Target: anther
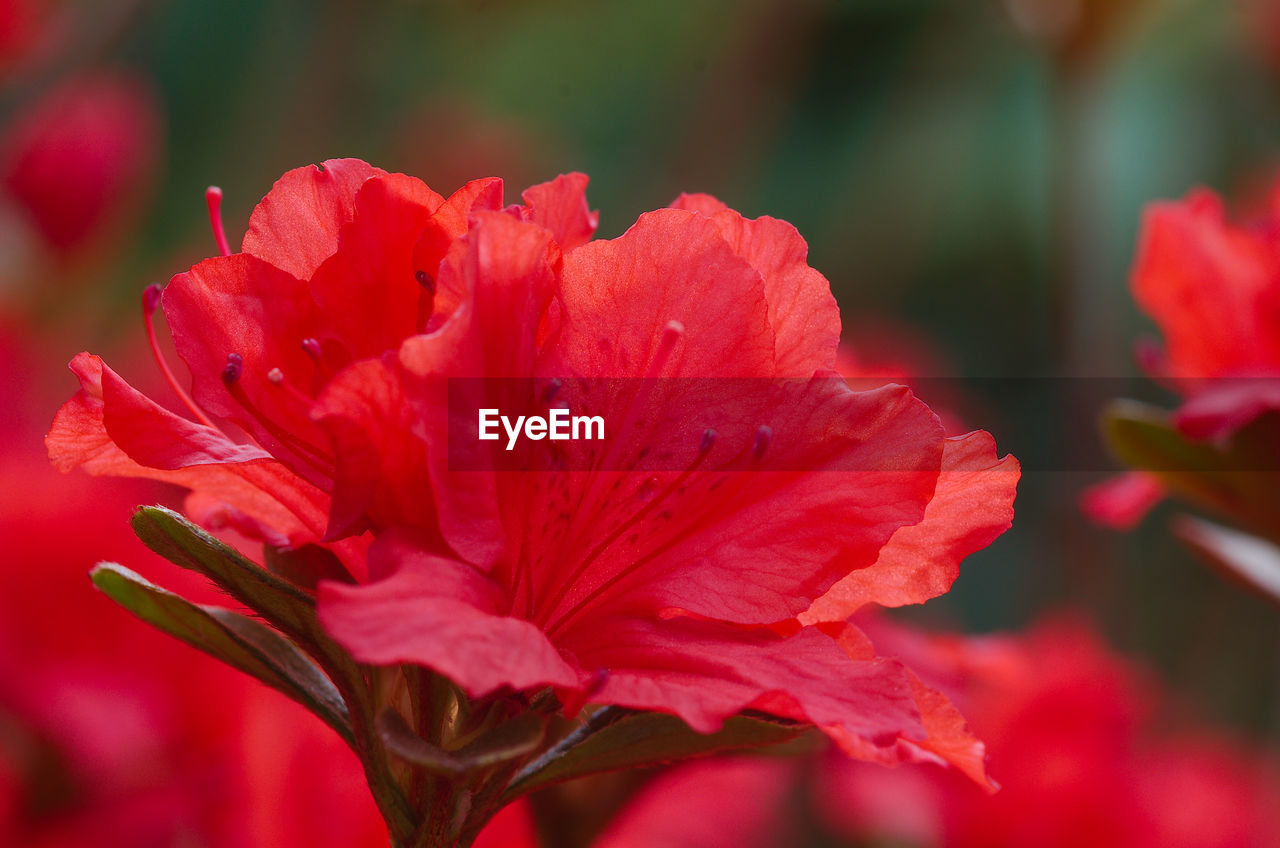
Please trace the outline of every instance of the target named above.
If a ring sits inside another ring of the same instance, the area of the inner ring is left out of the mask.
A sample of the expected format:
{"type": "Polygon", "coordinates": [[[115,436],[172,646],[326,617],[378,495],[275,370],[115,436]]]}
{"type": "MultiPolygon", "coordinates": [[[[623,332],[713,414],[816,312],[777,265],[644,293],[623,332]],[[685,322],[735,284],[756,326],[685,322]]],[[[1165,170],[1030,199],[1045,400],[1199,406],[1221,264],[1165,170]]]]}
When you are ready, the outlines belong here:
{"type": "Polygon", "coordinates": [[[243,369],[243,358],[237,353],[232,352],[228,354],[225,366],[221,373],[222,381],[229,387],[239,381],[242,375],[243,369]]]}
{"type": "Polygon", "coordinates": [[[699,448],[700,454],[708,454],[712,449],[716,439],[716,430],[709,428],[703,432],[700,443],[699,448]]]}
{"type": "Polygon", "coordinates": [[[229,256],[231,252],[223,224],[221,212],[221,205],[223,194],[222,190],[216,186],[210,186],[206,189],[205,196],[211,226],[217,245],[222,256],[229,256]]]}
{"type": "Polygon", "coordinates": [[[436,293],[436,282],[433,276],[424,270],[417,270],[414,275],[417,282],[424,290],[430,294],[436,293]]]}
{"type": "Polygon", "coordinates": [[[278,386],[284,384],[284,376],[282,371],[278,368],[272,368],[266,375],[269,382],[278,386]]]}
{"type": "Polygon", "coordinates": [[[767,425],[760,425],[756,432],[752,450],[755,459],[759,460],[767,450],[772,440],[773,432],[771,428],[767,425]]]}
{"type": "Polygon", "coordinates": [[[145,316],[150,316],[159,305],[161,298],[163,289],[159,283],[152,283],[145,288],[143,293],[142,300],[144,312],[145,316]]]}
{"type": "Polygon", "coordinates": [[[322,355],[321,345],[315,338],[304,338],[301,343],[302,350],[312,359],[318,363],[321,359],[322,355]]]}

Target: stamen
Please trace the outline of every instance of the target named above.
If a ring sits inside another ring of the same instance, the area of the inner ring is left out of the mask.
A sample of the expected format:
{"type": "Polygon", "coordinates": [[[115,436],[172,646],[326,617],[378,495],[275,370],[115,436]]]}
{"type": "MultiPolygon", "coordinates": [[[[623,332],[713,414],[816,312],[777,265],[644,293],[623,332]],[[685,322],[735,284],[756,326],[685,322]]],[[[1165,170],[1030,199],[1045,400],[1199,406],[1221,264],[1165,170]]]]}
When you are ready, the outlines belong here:
{"type": "Polygon", "coordinates": [[[161,353],[153,322],[153,314],[161,300],[162,288],[159,284],[154,283],[145,288],[142,299],[144,322],[149,344],[155,360],[167,383],[187,408],[201,424],[216,430],[217,426],[194,402],[187,392],[183,389],[161,353]]]}
{"type": "Polygon", "coordinates": [[[755,460],[760,460],[768,448],[771,443],[773,432],[771,428],[767,425],[760,425],[757,429],[752,450],[753,454],[755,460]]]}
{"type": "Polygon", "coordinates": [[[273,385],[278,387],[299,402],[308,409],[313,409],[316,405],[315,399],[307,395],[286,379],[282,370],[277,367],[267,372],[267,380],[273,385]]]}
{"type": "Polygon", "coordinates": [[[302,350],[314,361],[319,364],[322,358],[322,351],[320,343],[315,338],[304,338],[301,343],[302,350]]]}
{"type": "Polygon", "coordinates": [[[221,214],[222,190],[216,186],[210,186],[206,189],[205,196],[211,227],[219,250],[222,256],[229,256],[231,252],[224,228],[221,214]]]}
{"type": "Polygon", "coordinates": [[[661,375],[666,364],[677,344],[683,336],[685,329],[682,323],[676,320],[669,320],[664,328],[659,343],[645,375],[646,379],[656,378],[661,375]]]}
{"type": "Polygon", "coordinates": [[[710,452],[714,445],[717,433],[714,429],[709,428],[704,431],[699,447],[699,452],[704,455],[710,452]]]}
{"type": "MultiPolygon", "coordinates": [[[[331,456],[309,445],[283,430],[257,408],[250,399],[241,384],[243,373],[243,359],[240,354],[233,352],[228,354],[226,364],[222,372],[222,379],[229,392],[245,411],[263,427],[279,444],[295,453],[298,457],[326,475],[332,476],[333,471],[333,460],[331,456]]],[[[289,388],[280,369],[274,368],[267,375],[268,381],[275,385],[289,388]]],[[[307,405],[315,404],[307,397],[307,405]]]]}
{"type": "Polygon", "coordinates": [[[222,381],[230,388],[240,380],[243,372],[243,358],[237,353],[233,352],[228,354],[225,366],[221,373],[222,381]]]}

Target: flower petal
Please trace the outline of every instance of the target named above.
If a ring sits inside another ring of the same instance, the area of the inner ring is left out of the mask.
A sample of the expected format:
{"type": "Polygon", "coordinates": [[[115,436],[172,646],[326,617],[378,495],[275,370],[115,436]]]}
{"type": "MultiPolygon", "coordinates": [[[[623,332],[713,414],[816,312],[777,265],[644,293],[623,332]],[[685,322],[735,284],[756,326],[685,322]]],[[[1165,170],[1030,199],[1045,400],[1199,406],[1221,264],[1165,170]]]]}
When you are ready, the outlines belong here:
{"type": "Polygon", "coordinates": [[[340,228],[354,215],[354,200],[359,187],[372,176],[383,172],[358,159],[326,160],[322,166],[306,166],[292,170],[283,175],[253,211],[243,240],[242,251],[251,254],[300,279],[306,280],[337,248],[340,228]]]}
{"type": "Polygon", "coordinates": [[[1161,328],[1173,377],[1257,376],[1280,368],[1280,335],[1274,329],[1280,317],[1280,290],[1273,282],[1280,271],[1273,246],[1267,238],[1227,223],[1221,201],[1209,191],[1197,190],[1182,201],[1153,204],[1146,210],[1131,282],[1136,301],[1161,328]]]}
{"type": "Polygon", "coordinates": [[[319,334],[317,310],[303,282],[250,254],[237,254],[205,260],[173,278],[163,295],[163,306],[178,353],[191,371],[193,400],[212,414],[233,421],[288,466],[317,485],[325,485],[327,475],[316,468],[317,460],[324,466],[329,449],[326,435],[311,421],[310,407],[270,380],[275,371],[297,391],[307,396],[317,378],[317,363],[305,352],[302,342],[319,334]],[[241,357],[234,397],[222,376],[231,353],[241,357]]]}
{"type": "Polygon", "coordinates": [[[1126,530],[1135,527],[1165,496],[1165,489],[1156,476],[1145,472],[1129,472],[1104,481],[1088,488],[1081,494],[1080,507],[1087,517],[1098,524],[1115,529],[1126,530]]]}
{"type": "Polygon", "coordinates": [[[746,259],[763,279],[770,323],[775,335],[777,373],[782,376],[807,377],[817,370],[834,368],[841,331],[840,314],[826,277],[807,265],[808,246],[795,227],[784,221],[769,217],[747,219],[711,196],[684,194],[671,207],[692,211],[711,218],[736,254],[746,259]]]}
{"type": "Polygon", "coordinates": [[[421,331],[434,310],[435,268],[426,269],[415,266],[415,248],[430,218],[446,201],[418,179],[397,174],[374,175],[361,186],[354,199],[354,216],[340,229],[336,249],[316,270],[310,281],[311,292],[321,311],[326,331],[343,342],[351,356],[357,359],[373,357],[394,349],[407,337],[421,331]]]}
{"type": "Polygon", "coordinates": [[[880,551],[874,566],[851,572],[800,616],[801,623],[845,620],[866,602],[891,607],[920,603],[946,592],[958,575],[960,563],[971,554],[985,547],[1011,526],[1016,488],[1020,475],[1020,464],[1011,456],[998,459],[992,436],[980,430],[964,436],[947,439],[936,489],[920,523],[900,528],[880,551]]]}
{"type": "Polygon", "coordinates": [[[458,561],[425,554],[403,559],[397,572],[384,580],[359,587],[323,581],[319,586],[318,606],[321,623],[358,661],[379,665],[409,662],[428,667],[450,678],[475,698],[506,688],[518,691],[546,685],[577,686],[579,676],[534,624],[498,613],[499,588],[479,571],[458,561]]]}
{"type": "Polygon", "coordinates": [[[659,622],[625,618],[614,623],[607,634],[566,645],[584,670],[600,669],[604,683],[590,701],[674,713],[699,732],[714,732],[728,717],[750,707],[818,725],[859,756],[893,757],[899,740],[924,741],[928,736],[916,707],[910,677],[900,662],[882,659],[854,660],[834,638],[809,627],[785,638],[767,628],[750,629],[683,617],[659,622]]]}
{"type": "Polygon", "coordinates": [[[318,540],[324,525],[324,495],[288,471],[285,467],[250,447],[216,443],[211,431],[172,415],[130,388],[97,357],[82,352],[70,363],[81,382],[81,390],[59,410],[46,441],[52,463],[64,472],[80,466],[93,475],[136,477],[157,480],[190,488],[229,505],[295,543],[318,540]],[[150,459],[164,465],[187,459],[197,463],[186,467],[153,467],[144,463],[150,459]],[[213,461],[214,456],[238,456],[243,460],[232,462],[213,461]],[[117,438],[139,454],[137,459],[121,448],[117,438]],[[112,432],[108,430],[108,413],[117,424],[112,432]],[[197,437],[184,444],[183,433],[197,437]],[[112,384],[109,395],[103,383],[112,384]],[[132,425],[143,429],[128,431],[132,425]]]}
{"type": "Polygon", "coordinates": [[[590,179],[583,173],[571,173],[558,176],[555,180],[530,187],[521,194],[526,206],[524,218],[551,231],[561,250],[567,252],[591,240],[598,224],[599,213],[591,211],[586,201],[585,191],[590,179]]]}

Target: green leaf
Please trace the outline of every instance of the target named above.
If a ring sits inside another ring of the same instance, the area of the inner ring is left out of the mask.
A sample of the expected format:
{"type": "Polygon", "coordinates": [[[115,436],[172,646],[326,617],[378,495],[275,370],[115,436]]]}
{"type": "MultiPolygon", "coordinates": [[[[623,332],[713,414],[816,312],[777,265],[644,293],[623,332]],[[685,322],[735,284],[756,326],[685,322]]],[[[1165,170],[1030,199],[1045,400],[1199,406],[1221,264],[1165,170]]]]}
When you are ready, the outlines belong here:
{"type": "Polygon", "coordinates": [[[277,689],[317,714],[350,744],[354,742],[346,706],[335,686],[314,663],[294,645],[271,628],[241,614],[219,607],[197,605],[146,580],[131,570],[112,563],[101,563],[91,573],[91,579],[98,588],[119,604],[146,622],[277,689]]]}
{"type": "Polygon", "coordinates": [[[676,760],[725,752],[777,746],[798,740],[813,728],[808,725],[798,724],[758,714],[743,714],[727,719],[719,731],[709,734],[699,734],[677,717],[655,712],[634,712],[615,707],[605,707],[592,714],[583,725],[522,770],[513,780],[505,796],[506,800],[554,784],[597,773],[655,765],[676,760]]]}
{"type": "Polygon", "coordinates": [[[160,506],[140,507],[131,521],[136,534],[149,548],[174,563],[205,575],[270,624],[284,633],[315,659],[340,692],[352,715],[352,726],[374,799],[395,833],[412,830],[412,816],[389,771],[374,726],[375,704],[365,672],[322,628],[317,617],[314,598],[304,590],[258,565],[174,512],[160,506]]]}
{"type": "Polygon", "coordinates": [[[1228,576],[1242,583],[1274,604],[1280,605],[1280,547],[1258,537],[1211,522],[1182,515],[1174,523],[1174,534],[1195,553],[1228,576]]]}
{"type": "Polygon", "coordinates": [[[346,652],[332,640],[320,625],[316,614],[314,597],[295,585],[263,568],[176,513],[163,507],[139,507],[132,520],[135,533],[152,550],[174,563],[205,575],[268,622],[286,634],[319,660],[332,679],[337,676],[353,687],[363,687],[365,683],[362,673],[346,652]]]}
{"type": "Polygon", "coordinates": [[[1260,455],[1258,426],[1270,426],[1267,421],[1243,429],[1227,444],[1190,440],[1173,426],[1169,412],[1133,401],[1121,400],[1109,406],[1103,417],[1104,434],[1111,449],[1121,461],[1133,468],[1154,474],[1171,490],[1204,507],[1231,516],[1264,532],[1275,532],[1280,525],[1280,518],[1273,494],[1280,482],[1280,475],[1268,469],[1274,465],[1274,458],[1260,455]]]}

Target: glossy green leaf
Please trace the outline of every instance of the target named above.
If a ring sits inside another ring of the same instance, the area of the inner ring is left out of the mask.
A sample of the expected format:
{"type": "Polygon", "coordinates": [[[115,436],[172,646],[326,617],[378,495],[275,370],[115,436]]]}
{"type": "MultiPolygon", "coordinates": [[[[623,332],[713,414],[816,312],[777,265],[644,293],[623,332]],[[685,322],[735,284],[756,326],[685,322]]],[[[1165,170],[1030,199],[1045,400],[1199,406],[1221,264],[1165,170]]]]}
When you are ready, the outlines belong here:
{"type": "Polygon", "coordinates": [[[1108,444],[1119,459],[1131,468],[1154,474],[1171,490],[1204,507],[1231,516],[1264,532],[1280,527],[1280,509],[1272,495],[1280,481],[1280,474],[1268,469],[1275,459],[1258,455],[1259,439],[1254,427],[1244,428],[1230,443],[1220,444],[1190,440],[1173,426],[1169,412],[1133,401],[1122,400],[1114,403],[1104,412],[1103,427],[1108,444]]]}
{"type": "Polygon", "coordinates": [[[112,563],[101,563],[90,574],[97,587],[119,604],[143,620],[169,634],[254,677],[297,701],[319,716],[350,744],[353,740],[346,705],[334,685],[315,664],[293,644],[274,630],[244,615],[219,607],[197,605],[146,580],[131,570],[112,563]]]}

